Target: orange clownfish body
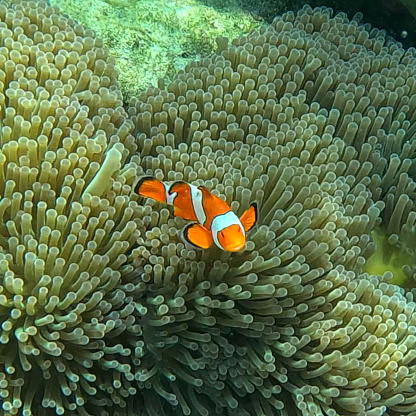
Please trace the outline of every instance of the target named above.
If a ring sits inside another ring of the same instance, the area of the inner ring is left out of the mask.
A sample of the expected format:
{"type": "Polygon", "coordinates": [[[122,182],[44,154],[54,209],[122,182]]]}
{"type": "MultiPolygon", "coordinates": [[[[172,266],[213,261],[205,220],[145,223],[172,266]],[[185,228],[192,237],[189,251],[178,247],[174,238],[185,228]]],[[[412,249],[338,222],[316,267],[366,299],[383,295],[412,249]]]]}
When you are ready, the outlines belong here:
{"type": "Polygon", "coordinates": [[[239,219],[226,202],[211,193],[203,186],[197,187],[182,181],[177,181],[169,185],[152,177],[142,177],[136,187],[137,194],[174,206],[174,215],[194,222],[186,226],[183,231],[183,236],[185,240],[194,246],[205,249],[211,246],[213,242],[220,248],[226,251],[234,252],[243,248],[246,241],[246,234],[254,225],[258,216],[256,203],[252,203],[239,219]]]}

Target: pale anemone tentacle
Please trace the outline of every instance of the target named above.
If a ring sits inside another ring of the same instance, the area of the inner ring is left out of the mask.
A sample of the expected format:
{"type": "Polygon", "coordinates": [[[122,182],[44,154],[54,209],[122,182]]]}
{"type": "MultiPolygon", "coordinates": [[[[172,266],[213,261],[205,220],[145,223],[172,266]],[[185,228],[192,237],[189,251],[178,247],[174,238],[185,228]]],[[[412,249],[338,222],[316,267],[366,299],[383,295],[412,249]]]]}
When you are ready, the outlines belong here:
{"type": "Polygon", "coordinates": [[[116,145],[107,151],[105,158],[100,168],[91,181],[85,189],[83,195],[88,193],[92,196],[96,196],[101,197],[105,192],[111,185],[111,180],[113,175],[121,169],[122,152],[116,148],[119,146],[124,147],[118,143],[116,145]]]}

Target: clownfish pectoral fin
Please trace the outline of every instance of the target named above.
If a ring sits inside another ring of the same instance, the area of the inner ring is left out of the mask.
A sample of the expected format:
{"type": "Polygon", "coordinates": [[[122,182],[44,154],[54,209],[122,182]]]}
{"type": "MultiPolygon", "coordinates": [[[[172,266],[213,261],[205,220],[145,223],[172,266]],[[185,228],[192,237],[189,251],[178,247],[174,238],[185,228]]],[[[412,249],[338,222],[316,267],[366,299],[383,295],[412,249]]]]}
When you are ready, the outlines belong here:
{"type": "Polygon", "coordinates": [[[240,221],[243,227],[246,232],[250,230],[258,220],[258,210],[257,203],[253,202],[248,209],[244,212],[240,218],[240,221]]]}
{"type": "Polygon", "coordinates": [[[196,223],[191,223],[186,226],[183,230],[183,238],[189,243],[196,247],[206,249],[210,247],[213,242],[212,236],[210,231],[201,225],[196,223]]]}
{"type": "Polygon", "coordinates": [[[136,186],[136,193],[141,196],[151,198],[157,201],[166,203],[166,193],[164,184],[160,181],[153,177],[147,176],[140,179],[136,186]]]}

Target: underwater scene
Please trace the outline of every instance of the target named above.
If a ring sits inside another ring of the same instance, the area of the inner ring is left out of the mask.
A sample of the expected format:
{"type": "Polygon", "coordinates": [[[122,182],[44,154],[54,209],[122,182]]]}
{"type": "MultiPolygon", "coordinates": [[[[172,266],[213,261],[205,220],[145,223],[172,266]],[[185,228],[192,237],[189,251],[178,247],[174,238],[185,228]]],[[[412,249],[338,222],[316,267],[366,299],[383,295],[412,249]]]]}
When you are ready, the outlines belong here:
{"type": "Polygon", "coordinates": [[[0,416],[416,416],[416,0],[183,0],[0,0],[0,416]]]}

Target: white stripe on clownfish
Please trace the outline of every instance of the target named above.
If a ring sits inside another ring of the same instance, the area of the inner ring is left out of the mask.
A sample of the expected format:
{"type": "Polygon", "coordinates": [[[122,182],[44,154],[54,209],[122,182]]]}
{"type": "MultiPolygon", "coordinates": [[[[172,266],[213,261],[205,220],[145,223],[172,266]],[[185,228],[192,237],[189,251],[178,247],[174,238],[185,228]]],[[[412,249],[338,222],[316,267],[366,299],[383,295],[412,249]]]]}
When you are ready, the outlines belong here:
{"type": "Polygon", "coordinates": [[[177,192],[169,193],[171,192],[169,192],[172,185],[167,185],[167,184],[163,182],[164,188],[165,186],[166,199],[166,203],[170,205],[174,205],[174,201],[177,195],[177,192]]]}
{"type": "Polygon", "coordinates": [[[204,225],[206,221],[207,217],[203,205],[202,200],[203,198],[202,191],[195,186],[190,184],[187,185],[190,187],[191,195],[191,200],[193,209],[196,217],[198,221],[201,225],[204,225]]]}

